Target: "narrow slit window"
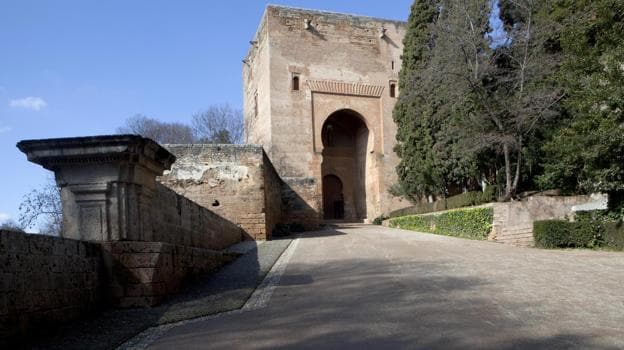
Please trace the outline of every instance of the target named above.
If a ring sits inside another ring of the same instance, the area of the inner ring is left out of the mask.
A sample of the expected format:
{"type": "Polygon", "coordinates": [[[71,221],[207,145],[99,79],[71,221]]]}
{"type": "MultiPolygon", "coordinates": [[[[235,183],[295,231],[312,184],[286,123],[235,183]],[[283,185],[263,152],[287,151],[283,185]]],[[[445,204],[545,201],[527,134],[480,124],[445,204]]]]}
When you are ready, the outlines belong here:
{"type": "Polygon", "coordinates": [[[391,69],[394,70],[395,68],[395,62],[393,61],[391,61],[391,69]]]}
{"type": "Polygon", "coordinates": [[[295,91],[299,91],[300,89],[300,79],[298,75],[293,75],[292,80],[292,90],[295,91]]]}
{"type": "Polygon", "coordinates": [[[395,98],[396,96],[396,84],[394,83],[390,83],[390,90],[389,88],[390,97],[395,98]]]}

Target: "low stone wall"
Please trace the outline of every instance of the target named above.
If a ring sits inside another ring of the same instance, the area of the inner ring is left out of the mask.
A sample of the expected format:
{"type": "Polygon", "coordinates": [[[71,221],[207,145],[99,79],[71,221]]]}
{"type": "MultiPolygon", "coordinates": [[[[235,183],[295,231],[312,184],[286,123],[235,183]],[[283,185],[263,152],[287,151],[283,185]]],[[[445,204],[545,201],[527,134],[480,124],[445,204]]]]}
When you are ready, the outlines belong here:
{"type": "Polygon", "coordinates": [[[157,305],[166,297],[179,291],[180,287],[185,281],[197,274],[211,272],[236,258],[236,254],[194,247],[158,242],[111,242],[102,244],[103,258],[110,274],[109,278],[112,304],[119,307],[141,307],[157,305]]]}
{"type": "Polygon", "coordinates": [[[167,187],[207,208],[226,219],[242,227],[248,239],[270,239],[273,228],[281,219],[281,202],[275,194],[281,187],[281,182],[271,163],[261,147],[253,145],[231,145],[198,144],[194,145],[165,145],[167,149],[177,157],[170,171],[166,171],[158,180],[167,187]]]}
{"type": "Polygon", "coordinates": [[[105,305],[106,296],[105,279],[100,249],[98,244],[47,236],[0,230],[0,346],[5,342],[10,342],[12,338],[27,335],[33,330],[37,330],[52,324],[56,324],[76,319],[105,305]]]}
{"type": "Polygon", "coordinates": [[[572,207],[594,201],[590,196],[533,196],[521,201],[501,203],[494,203],[494,209],[493,230],[492,235],[497,242],[508,243],[521,246],[533,246],[533,222],[538,220],[563,219],[572,214],[572,207]]]}

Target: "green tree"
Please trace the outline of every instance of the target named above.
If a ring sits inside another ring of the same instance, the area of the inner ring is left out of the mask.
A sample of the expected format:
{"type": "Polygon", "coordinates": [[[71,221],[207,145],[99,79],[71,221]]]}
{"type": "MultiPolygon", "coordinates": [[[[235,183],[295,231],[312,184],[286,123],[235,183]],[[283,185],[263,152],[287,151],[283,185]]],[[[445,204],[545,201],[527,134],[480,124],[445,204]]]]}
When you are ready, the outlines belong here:
{"type": "Polygon", "coordinates": [[[401,93],[393,112],[393,116],[398,128],[396,137],[397,141],[395,151],[401,159],[397,168],[398,182],[393,188],[393,193],[415,200],[431,194],[444,193],[444,180],[433,153],[435,129],[432,124],[433,107],[430,98],[431,87],[423,73],[426,68],[433,45],[433,25],[438,15],[439,1],[429,0],[416,0],[412,5],[406,33],[402,58],[402,66],[399,75],[399,86],[401,93]]]}
{"type": "Polygon", "coordinates": [[[564,104],[570,117],[567,122],[544,147],[546,154],[544,175],[539,178],[539,183],[545,188],[559,188],[571,192],[587,192],[598,191],[615,192],[624,191],[624,2],[617,0],[583,0],[579,1],[559,1],[552,12],[553,20],[561,24],[560,43],[564,56],[558,79],[568,95],[564,104]]]}

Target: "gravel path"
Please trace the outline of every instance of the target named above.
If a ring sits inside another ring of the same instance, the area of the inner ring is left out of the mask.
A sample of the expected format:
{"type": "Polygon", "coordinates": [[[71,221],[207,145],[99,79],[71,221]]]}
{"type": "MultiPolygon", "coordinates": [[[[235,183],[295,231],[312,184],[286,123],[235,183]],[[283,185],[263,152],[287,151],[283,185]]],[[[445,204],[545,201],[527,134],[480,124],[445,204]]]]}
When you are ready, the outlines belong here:
{"type": "Polygon", "coordinates": [[[151,345],[152,349],[360,349],[367,348],[420,349],[624,349],[624,253],[583,250],[541,250],[392,229],[376,226],[344,226],[337,229],[304,234],[266,308],[190,323],[169,329],[151,345]]]}

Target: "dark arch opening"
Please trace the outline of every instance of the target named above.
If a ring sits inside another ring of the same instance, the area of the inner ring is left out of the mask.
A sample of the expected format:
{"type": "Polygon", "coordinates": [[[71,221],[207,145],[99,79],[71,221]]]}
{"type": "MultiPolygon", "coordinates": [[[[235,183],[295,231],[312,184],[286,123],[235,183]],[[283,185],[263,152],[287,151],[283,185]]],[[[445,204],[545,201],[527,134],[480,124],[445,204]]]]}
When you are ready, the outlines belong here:
{"type": "Polygon", "coordinates": [[[327,175],[323,177],[323,195],[324,215],[324,219],[329,220],[340,220],[344,219],[344,203],[343,184],[339,177],[332,175],[327,175]]]}
{"type": "Polygon", "coordinates": [[[342,200],[342,219],[349,221],[360,221],[366,218],[367,207],[366,202],[366,169],[367,163],[369,131],[361,115],[354,111],[346,109],[335,112],[329,116],[323,125],[322,131],[323,155],[322,173],[323,177],[323,193],[324,219],[336,219],[333,194],[325,191],[325,184],[326,176],[336,176],[341,182],[343,199],[342,200]]]}

